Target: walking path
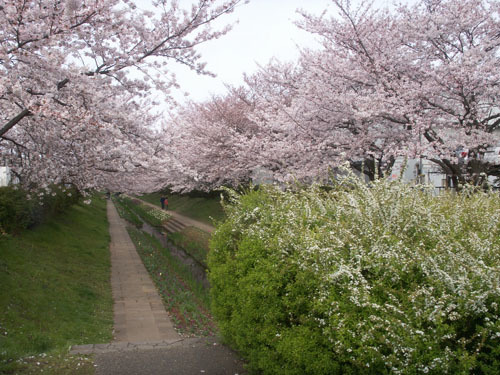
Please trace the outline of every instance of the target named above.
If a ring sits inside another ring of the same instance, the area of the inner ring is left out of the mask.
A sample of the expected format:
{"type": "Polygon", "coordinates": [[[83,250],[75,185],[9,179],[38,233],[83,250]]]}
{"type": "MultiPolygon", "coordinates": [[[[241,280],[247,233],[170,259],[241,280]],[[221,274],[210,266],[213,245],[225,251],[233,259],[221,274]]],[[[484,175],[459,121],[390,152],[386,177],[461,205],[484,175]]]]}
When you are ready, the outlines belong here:
{"type": "Polygon", "coordinates": [[[112,202],[108,199],[107,210],[111,240],[110,246],[111,258],[111,281],[114,304],[114,339],[112,343],[72,346],[70,354],[96,354],[96,375],[159,374],[211,374],[232,375],[245,373],[242,361],[229,349],[217,343],[214,339],[190,338],[183,338],[176,332],[151,279],[142,262],[125,228],[126,224],[119,216],[112,202]]]}
{"type": "Polygon", "coordinates": [[[192,226],[201,229],[206,232],[211,233],[216,229],[211,225],[189,218],[178,213],[174,211],[168,210],[166,210],[167,213],[179,221],[183,223],[187,226],[192,226]]]}
{"type": "Polygon", "coordinates": [[[95,345],[92,349],[87,346],[81,347],[74,347],[72,351],[85,352],[107,351],[117,349],[135,348],[137,344],[153,346],[164,346],[181,340],[181,336],[176,332],[151,279],[140,258],[125,228],[125,224],[121,218],[112,202],[108,199],[107,210],[111,240],[110,246],[111,260],[111,282],[114,305],[114,343],[95,345]]]}
{"type": "MultiPolygon", "coordinates": [[[[211,233],[216,229],[213,226],[190,218],[180,214],[174,211],[169,210],[165,210],[166,213],[174,218],[186,226],[196,227],[206,232],[211,233]]],[[[160,209],[159,207],[149,202],[139,199],[141,198],[131,197],[130,198],[139,200],[145,204],[155,208],[160,209]]]]}

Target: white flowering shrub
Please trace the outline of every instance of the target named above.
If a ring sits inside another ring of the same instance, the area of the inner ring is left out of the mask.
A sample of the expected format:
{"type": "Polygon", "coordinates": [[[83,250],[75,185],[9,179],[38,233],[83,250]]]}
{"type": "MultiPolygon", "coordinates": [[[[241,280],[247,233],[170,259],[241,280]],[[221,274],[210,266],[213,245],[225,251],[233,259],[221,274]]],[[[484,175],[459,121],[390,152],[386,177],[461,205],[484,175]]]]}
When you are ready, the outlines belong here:
{"type": "Polygon", "coordinates": [[[267,186],[240,196],[230,191],[230,204],[226,204],[227,221],[220,225],[213,236],[208,262],[214,315],[226,340],[247,357],[252,368],[267,374],[497,374],[500,367],[500,202],[498,195],[466,190],[461,195],[449,194],[434,197],[426,191],[400,183],[380,180],[368,186],[348,174],[329,192],[315,186],[288,193],[267,186]]]}
{"type": "Polygon", "coordinates": [[[63,212],[71,206],[79,201],[81,195],[75,188],[68,188],[58,185],[52,185],[43,189],[29,192],[17,186],[12,186],[0,187],[0,237],[7,234],[18,233],[52,216],[63,212]],[[67,194],[68,190],[74,194],[67,194]]]}
{"type": "Polygon", "coordinates": [[[151,209],[147,211],[147,213],[150,217],[151,218],[161,224],[162,223],[170,218],[171,216],[163,211],[162,211],[158,209],[151,209]]]}
{"type": "MultiPolygon", "coordinates": [[[[141,219],[153,226],[160,227],[162,226],[164,222],[168,220],[171,216],[165,212],[158,208],[153,207],[140,201],[140,200],[125,196],[118,199],[118,202],[125,208],[130,211],[133,216],[138,215],[141,219]]],[[[132,221],[140,226],[143,225],[139,222],[137,222],[137,218],[133,219],[130,215],[129,217],[132,221]]]]}

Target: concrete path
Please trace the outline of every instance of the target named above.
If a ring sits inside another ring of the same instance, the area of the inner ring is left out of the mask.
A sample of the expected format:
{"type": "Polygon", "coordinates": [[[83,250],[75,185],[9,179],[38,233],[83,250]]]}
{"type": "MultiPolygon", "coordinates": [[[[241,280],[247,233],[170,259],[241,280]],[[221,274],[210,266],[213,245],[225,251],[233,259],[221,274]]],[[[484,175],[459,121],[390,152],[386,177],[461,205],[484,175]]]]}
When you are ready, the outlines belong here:
{"type": "Polygon", "coordinates": [[[243,362],[229,349],[209,339],[193,338],[183,340],[164,349],[142,350],[103,353],[97,356],[95,363],[96,367],[96,375],[242,375],[247,373],[243,366],[243,362]]]}
{"type": "Polygon", "coordinates": [[[111,242],[110,249],[111,253],[112,275],[111,280],[114,304],[114,337],[116,342],[137,342],[170,340],[174,341],[180,339],[164,307],[163,303],[126,230],[125,225],[112,202],[108,200],[108,219],[110,227],[111,242]]]}
{"type": "Polygon", "coordinates": [[[96,375],[159,374],[170,375],[205,374],[224,375],[245,374],[243,363],[236,354],[211,338],[183,338],[176,332],[151,279],[140,258],[126,230],[126,224],[119,216],[112,202],[108,199],[107,210],[111,240],[110,246],[111,258],[111,280],[114,303],[114,339],[112,343],[72,346],[69,354],[95,354],[96,375]]]}
{"type": "Polygon", "coordinates": [[[164,307],[163,303],[126,230],[126,224],[120,217],[113,203],[108,199],[107,210],[111,240],[110,246],[111,260],[111,282],[114,305],[114,342],[110,344],[102,344],[72,347],[72,353],[84,353],[126,349],[128,347],[134,347],[138,344],[147,345],[168,345],[182,339],[176,331],[164,307]]]}
{"type": "Polygon", "coordinates": [[[166,210],[167,213],[179,221],[183,223],[187,226],[191,226],[196,227],[206,232],[211,233],[216,229],[211,225],[206,224],[196,220],[189,218],[178,213],[174,211],[168,210],[166,210]]]}

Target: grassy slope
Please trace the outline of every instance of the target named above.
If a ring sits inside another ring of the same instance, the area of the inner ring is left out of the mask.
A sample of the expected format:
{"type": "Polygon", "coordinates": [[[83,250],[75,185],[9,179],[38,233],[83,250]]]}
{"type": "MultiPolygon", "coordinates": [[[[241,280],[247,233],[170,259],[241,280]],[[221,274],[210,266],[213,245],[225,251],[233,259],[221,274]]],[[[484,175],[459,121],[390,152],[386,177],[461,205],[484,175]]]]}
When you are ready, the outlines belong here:
{"type": "Polygon", "coordinates": [[[193,258],[206,267],[207,267],[206,261],[209,250],[209,242],[211,235],[197,228],[193,227],[185,227],[182,231],[168,234],[168,239],[172,242],[177,246],[183,249],[193,257],[193,258]]]}
{"type": "MultiPolygon", "coordinates": [[[[185,195],[172,194],[168,194],[169,209],[196,220],[209,224],[213,224],[212,218],[219,221],[224,219],[224,213],[221,206],[219,198],[190,197],[185,195]]],[[[151,194],[147,194],[140,197],[142,199],[153,204],[160,206],[160,193],[153,193],[151,194]]]]}
{"type": "MultiPolygon", "coordinates": [[[[214,220],[217,221],[223,220],[225,215],[222,208],[219,198],[193,197],[182,195],[168,194],[169,204],[169,209],[177,212],[183,215],[200,221],[209,224],[214,224],[214,220]]],[[[206,266],[206,259],[209,249],[209,244],[210,234],[193,227],[188,227],[179,232],[169,234],[169,239],[177,246],[181,247],[195,259],[202,264],[206,266]]],[[[150,203],[160,206],[159,202],[161,195],[160,193],[153,193],[140,196],[141,199],[150,203]]]]}
{"type": "MultiPolygon", "coordinates": [[[[109,342],[112,336],[112,301],[110,283],[109,235],[104,200],[94,199],[91,205],[75,205],[63,214],[31,230],[24,231],[20,236],[0,239],[0,373],[8,371],[14,364],[11,360],[43,353],[63,353],[72,345],[77,344],[109,342]]],[[[21,373],[22,369],[18,368],[14,373],[21,373]]]]}

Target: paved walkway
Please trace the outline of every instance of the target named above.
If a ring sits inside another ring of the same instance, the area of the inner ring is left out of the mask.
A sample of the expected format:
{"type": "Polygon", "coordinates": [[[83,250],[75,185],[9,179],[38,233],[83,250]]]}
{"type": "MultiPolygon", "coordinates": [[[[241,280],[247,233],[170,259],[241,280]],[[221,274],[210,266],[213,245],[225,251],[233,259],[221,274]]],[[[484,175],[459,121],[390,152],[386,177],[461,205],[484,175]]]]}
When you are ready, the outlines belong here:
{"type": "Polygon", "coordinates": [[[114,303],[114,339],[112,343],[72,346],[70,354],[96,354],[96,375],[163,374],[165,375],[210,374],[232,375],[245,373],[242,362],[234,352],[218,343],[214,339],[192,338],[183,338],[176,332],[151,279],[142,262],[125,228],[126,224],[119,216],[112,202],[108,199],[107,210],[111,240],[110,246],[111,258],[111,280],[114,303]]]}
{"type": "Polygon", "coordinates": [[[168,210],[166,210],[167,213],[179,221],[183,223],[187,226],[191,226],[196,227],[206,232],[211,233],[216,229],[211,225],[206,224],[202,222],[189,218],[178,213],[174,211],[168,210]]]}
{"type": "Polygon", "coordinates": [[[181,340],[181,336],[174,330],[173,325],[164,307],[163,303],[126,230],[126,224],[120,217],[113,203],[108,199],[107,210],[111,240],[110,246],[111,260],[111,282],[114,305],[114,341],[110,344],[100,344],[92,346],[74,347],[71,352],[83,353],[116,350],[121,350],[147,344],[149,347],[161,345],[166,346],[177,341],[181,340]]]}
{"type": "Polygon", "coordinates": [[[116,342],[136,342],[170,340],[174,341],[181,338],[174,329],[169,317],[164,308],[163,303],[129,236],[124,224],[112,202],[108,200],[108,219],[110,227],[111,245],[110,245],[112,272],[111,280],[114,304],[114,337],[116,342]]]}
{"type": "Polygon", "coordinates": [[[229,349],[209,339],[191,338],[173,344],[166,348],[150,350],[137,350],[125,352],[109,352],[98,355],[95,361],[96,369],[96,375],[242,375],[247,373],[244,369],[242,361],[229,349]]]}

